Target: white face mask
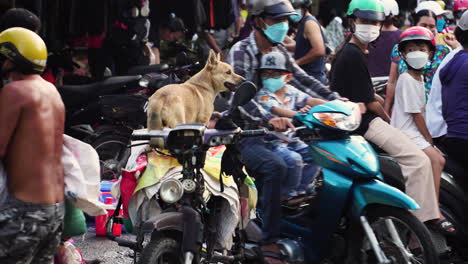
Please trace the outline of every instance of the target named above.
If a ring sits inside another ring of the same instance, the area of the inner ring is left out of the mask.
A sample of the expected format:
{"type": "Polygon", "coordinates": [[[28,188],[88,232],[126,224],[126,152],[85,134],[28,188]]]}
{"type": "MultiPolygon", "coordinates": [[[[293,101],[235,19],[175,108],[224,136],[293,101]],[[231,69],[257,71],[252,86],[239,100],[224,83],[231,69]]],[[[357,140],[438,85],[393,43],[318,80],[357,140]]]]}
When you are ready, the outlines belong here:
{"type": "Polygon", "coordinates": [[[429,57],[429,55],[425,52],[419,51],[415,51],[407,54],[406,55],[406,62],[414,69],[419,70],[423,68],[427,64],[429,57]]]}
{"type": "Polygon", "coordinates": [[[368,44],[378,38],[380,34],[380,28],[379,26],[364,24],[356,24],[355,26],[355,30],[354,35],[364,44],[368,44]]]}

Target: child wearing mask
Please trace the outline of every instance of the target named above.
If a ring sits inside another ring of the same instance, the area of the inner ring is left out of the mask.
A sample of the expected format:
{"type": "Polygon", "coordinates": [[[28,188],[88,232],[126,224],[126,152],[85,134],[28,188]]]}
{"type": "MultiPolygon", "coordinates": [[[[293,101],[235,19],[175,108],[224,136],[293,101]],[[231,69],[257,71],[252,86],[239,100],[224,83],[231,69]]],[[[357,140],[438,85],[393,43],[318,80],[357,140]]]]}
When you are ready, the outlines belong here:
{"type": "MultiPolygon", "coordinates": [[[[429,158],[431,163],[437,200],[439,197],[439,191],[441,174],[445,164],[445,160],[438,150],[433,147],[432,139],[425,122],[425,113],[426,97],[423,76],[422,72],[430,57],[432,58],[436,45],[433,33],[429,29],[417,26],[405,30],[400,37],[398,47],[400,52],[408,67],[408,69],[400,75],[395,90],[395,101],[392,114],[391,125],[399,129],[411,139],[429,158]]],[[[430,227],[444,234],[449,235],[454,232],[453,224],[444,219],[442,221],[436,222],[431,222],[430,227]]]]}
{"type": "MultiPolygon", "coordinates": [[[[263,88],[257,95],[257,100],[265,109],[278,116],[291,118],[299,112],[306,112],[313,106],[324,103],[325,101],[314,98],[295,88],[287,83],[292,79],[292,73],[287,69],[285,55],[279,52],[274,51],[262,56],[259,70],[263,88]]],[[[275,138],[270,140],[269,145],[272,151],[276,153],[284,159],[288,167],[288,174],[286,186],[283,190],[282,199],[295,204],[297,196],[306,194],[306,190],[312,181],[317,171],[317,167],[312,163],[313,161],[308,152],[308,148],[306,144],[299,140],[287,143],[275,138]]]]}

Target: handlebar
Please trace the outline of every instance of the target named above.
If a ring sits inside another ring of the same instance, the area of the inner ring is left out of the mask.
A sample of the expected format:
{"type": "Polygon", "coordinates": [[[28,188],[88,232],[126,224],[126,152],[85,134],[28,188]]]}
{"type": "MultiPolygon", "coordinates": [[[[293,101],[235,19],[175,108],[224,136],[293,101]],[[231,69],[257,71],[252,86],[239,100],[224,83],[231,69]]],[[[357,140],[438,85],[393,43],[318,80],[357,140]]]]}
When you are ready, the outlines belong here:
{"type": "Polygon", "coordinates": [[[151,136],[148,134],[132,134],[131,136],[131,140],[137,141],[142,140],[150,140],[151,136]]]}
{"type": "Polygon", "coordinates": [[[249,137],[262,136],[266,134],[266,131],[263,129],[259,129],[257,130],[245,130],[240,132],[241,137],[249,137]]]}
{"type": "Polygon", "coordinates": [[[185,70],[187,70],[195,67],[201,64],[198,62],[196,62],[188,65],[173,67],[171,67],[162,71],[162,73],[171,73],[180,71],[185,70]]]}
{"type": "MultiPolygon", "coordinates": [[[[152,139],[153,138],[160,138],[168,136],[171,130],[155,130],[150,132],[133,134],[131,136],[131,140],[134,141],[139,141],[144,140],[148,141],[152,139]]],[[[237,134],[241,137],[249,137],[262,136],[266,134],[267,133],[265,129],[260,129],[256,130],[246,130],[238,132],[233,133],[233,134],[237,134]]],[[[205,136],[209,134],[210,131],[217,133],[221,132],[219,131],[221,130],[212,129],[209,129],[205,130],[205,136]]],[[[231,131],[233,130],[226,130],[226,132],[231,131]]]]}

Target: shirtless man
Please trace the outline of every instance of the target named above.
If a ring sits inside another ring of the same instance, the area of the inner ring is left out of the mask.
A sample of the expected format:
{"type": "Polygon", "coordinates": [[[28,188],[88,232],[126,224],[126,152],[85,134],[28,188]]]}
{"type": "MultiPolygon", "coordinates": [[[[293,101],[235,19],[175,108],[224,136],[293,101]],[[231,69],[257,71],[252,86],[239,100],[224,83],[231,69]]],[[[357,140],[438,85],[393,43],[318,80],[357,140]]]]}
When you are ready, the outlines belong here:
{"type": "Polygon", "coordinates": [[[0,206],[0,263],[52,263],[54,254],[59,242],[63,226],[64,206],[64,189],[63,168],[61,161],[64,126],[64,107],[60,96],[55,87],[40,77],[46,63],[47,51],[45,44],[39,36],[30,30],[16,27],[8,29],[0,33],[0,53],[6,59],[1,67],[2,78],[10,81],[0,91],[0,159],[4,164],[7,172],[8,190],[9,194],[6,203],[0,206]]]}

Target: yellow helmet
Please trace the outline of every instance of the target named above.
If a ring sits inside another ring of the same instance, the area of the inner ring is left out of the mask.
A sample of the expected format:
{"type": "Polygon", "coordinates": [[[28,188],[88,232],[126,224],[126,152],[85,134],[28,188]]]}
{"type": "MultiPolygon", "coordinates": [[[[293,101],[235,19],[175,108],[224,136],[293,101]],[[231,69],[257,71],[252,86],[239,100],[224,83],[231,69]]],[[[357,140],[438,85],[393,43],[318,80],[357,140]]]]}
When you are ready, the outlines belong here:
{"type": "Polygon", "coordinates": [[[41,37],[32,31],[21,27],[14,27],[5,30],[0,33],[0,54],[13,62],[17,68],[18,71],[27,74],[41,74],[46,66],[47,58],[47,49],[45,44],[41,37]]]}

